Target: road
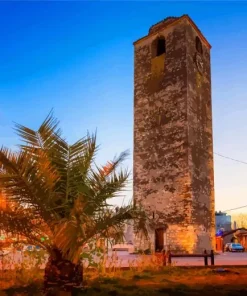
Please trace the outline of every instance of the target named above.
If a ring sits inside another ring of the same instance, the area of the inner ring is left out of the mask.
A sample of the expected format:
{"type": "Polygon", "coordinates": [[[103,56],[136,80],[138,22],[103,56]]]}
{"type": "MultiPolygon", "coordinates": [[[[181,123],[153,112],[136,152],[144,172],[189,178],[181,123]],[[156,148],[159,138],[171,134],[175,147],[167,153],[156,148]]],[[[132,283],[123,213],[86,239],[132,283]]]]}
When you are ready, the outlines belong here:
{"type": "MultiPolygon", "coordinates": [[[[223,253],[218,254],[220,255],[215,255],[215,265],[221,266],[222,265],[246,265],[247,267],[247,252],[243,253],[234,253],[227,252],[223,253]]],[[[179,266],[203,266],[204,264],[204,258],[172,258],[172,265],[179,266]]],[[[143,258],[149,258],[152,256],[146,256],[146,257],[135,255],[130,255],[126,252],[117,252],[118,254],[119,260],[122,260],[122,266],[124,267],[129,265],[128,260],[132,262],[138,260],[138,256],[140,261],[144,261],[145,259],[143,258]]],[[[210,259],[211,258],[208,258],[208,262],[209,266],[211,264],[210,259]]]]}
{"type": "MultiPolygon", "coordinates": [[[[148,260],[150,260],[152,256],[148,256],[146,255],[142,256],[138,255],[131,255],[126,252],[120,251],[114,254],[110,251],[108,254],[107,266],[126,267],[130,266],[145,265],[147,264],[148,260]]],[[[224,265],[247,265],[247,252],[243,253],[232,253],[226,252],[228,253],[222,253],[218,255],[215,255],[215,265],[221,266],[224,265]]],[[[11,253],[3,257],[0,257],[0,270],[5,269],[13,269],[14,267],[22,262],[26,262],[26,265],[30,264],[34,265],[35,264],[34,260],[28,256],[24,258],[23,254],[17,252],[14,254],[11,253]]],[[[204,258],[172,258],[172,265],[179,266],[204,266],[204,258]]],[[[39,266],[43,269],[45,266],[45,262],[39,266]]],[[[210,266],[210,258],[208,258],[208,263],[210,266]]]]}
{"type": "MultiPolygon", "coordinates": [[[[220,253],[219,255],[215,255],[215,265],[221,266],[222,265],[233,265],[231,266],[238,265],[247,265],[247,253],[233,253],[227,252],[225,253],[220,253]]],[[[176,266],[203,266],[204,264],[204,258],[173,258],[172,261],[173,263],[174,261],[176,266]]],[[[210,258],[208,258],[208,265],[211,265],[210,258]]]]}

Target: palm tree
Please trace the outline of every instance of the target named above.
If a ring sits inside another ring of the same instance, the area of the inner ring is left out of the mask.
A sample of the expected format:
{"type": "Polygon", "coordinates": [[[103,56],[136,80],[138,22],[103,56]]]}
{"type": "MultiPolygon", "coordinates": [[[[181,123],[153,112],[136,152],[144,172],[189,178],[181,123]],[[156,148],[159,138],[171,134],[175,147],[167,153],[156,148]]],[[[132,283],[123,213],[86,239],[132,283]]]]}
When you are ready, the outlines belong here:
{"type": "Polygon", "coordinates": [[[126,187],[129,177],[129,171],[121,169],[121,165],[128,155],[126,151],[103,166],[96,166],[95,159],[98,148],[96,144],[96,134],[90,134],[71,145],[63,138],[58,121],[51,112],[37,131],[19,124],[15,124],[15,129],[22,141],[16,153],[4,147],[0,149],[0,188],[6,196],[7,200],[15,205],[0,212],[0,228],[25,236],[30,243],[38,245],[46,249],[49,255],[49,259],[45,271],[45,285],[49,282],[68,281],[81,285],[83,278],[80,260],[84,245],[98,237],[120,236],[126,220],[133,219],[138,221],[140,229],[147,235],[146,216],[142,211],[131,205],[122,207],[118,212],[112,210],[109,199],[120,194],[126,187]],[[48,238],[41,241],[41,237],[48,238]]]}

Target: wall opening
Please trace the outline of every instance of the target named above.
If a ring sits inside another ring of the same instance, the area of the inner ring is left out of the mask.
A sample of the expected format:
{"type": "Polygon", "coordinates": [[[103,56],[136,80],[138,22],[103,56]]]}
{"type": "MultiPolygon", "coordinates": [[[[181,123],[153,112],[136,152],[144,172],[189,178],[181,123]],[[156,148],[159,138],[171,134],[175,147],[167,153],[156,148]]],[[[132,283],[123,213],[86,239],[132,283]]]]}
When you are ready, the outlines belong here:
{"type": "Polygon", "coordinates": [[[156,229],[155,232],[155,252],[161,252],[164,247],[164,229],[162,228],[158,229],[156,229]]]}
{"type": "Polygon", "coordinates": [[[153,41],[152,46],[152,58],[159,56],[166,53],[166,41],[164,37],[161,37],[157,38],[157,39],[153,41]]]}
{"type": "Polygon", "coordinates": [[[201,41],[197,35],[195,42],[196,44],[196,49],[198,53],[203,54],[202,44],[201,41]]]}
{"type": "Polygon", "coordinates": [[[165,38],[160,38],[159,40],[158,38],[157,49],[157,56],[159,56],[165,53],[166,53],[166,43],[165,38]]]}

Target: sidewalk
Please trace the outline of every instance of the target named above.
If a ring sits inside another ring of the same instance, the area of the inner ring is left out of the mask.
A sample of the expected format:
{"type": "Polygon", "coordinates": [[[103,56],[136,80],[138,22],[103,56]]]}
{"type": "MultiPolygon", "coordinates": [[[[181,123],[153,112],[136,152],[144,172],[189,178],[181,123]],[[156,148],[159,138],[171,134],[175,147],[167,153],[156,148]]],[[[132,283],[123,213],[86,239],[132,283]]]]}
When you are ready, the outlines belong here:
{"type": "MultiPolygon", "coordinates": [[[[223,265],[231,266],[238,265],[247,266],[247,253],[233,253],[228,252],[224,253],[221,253],[214,256],[214,265],[217,266],[225,266],[223,265]]],[[[204,266],[204,258],[188,258],[184,257],[186,258],[172,258],[172,265],[179,266],[204,266]]],[[[130,262],[131,265],[133,265],[135,261],[139,259],[140,261],[141,256],[135,255],[131,255],[126,252],[117,252],[118,259],[121,261],[121,266],[124,267],[128,267],[130,262]]],[[[211,263],[211,262],[210,258],[208,258],[208,264],[210,267],[211,263]]],[[[146,254],[146,258],[150,258],[151,256],[146,254]]]]}
{"type": "MultiPolygon", "coordinates": [[[[108,257],[106,263],[106,267],[121,267],[125,268],[133,266],[141,265],[145,265],[146,261],[151,260],[151,255],[132,255],[127,252],[123,252],[119,251],[114,254],[109,250],[108,257]]],[[[214,260],[215,266],[236,266],[234,265],[243,266],[247,266],[247,253],[232,253],[226,252],[228,253],[220,253],[219,255],[215,255],[214,260]]],[[[204,266],[204,258],[188,258],[172,258],[172,265],[177,266],[204,266]]],[[[3,269],[10,269],[14,268],[14,264],[7,264],[8,259],[13,259],[10,261],[17,263],[22,261],[21,254],[16,254],[15,256],[11,255],[1,258],[0,259],[0,271],[2,268],[2,259],[4,264],[3,269]]],[[[208,257],[208,265],[210,266],[212,261],[208,257]]],[[[41,269],[45,269],[45,263],[41,265],[41,269]]]]}

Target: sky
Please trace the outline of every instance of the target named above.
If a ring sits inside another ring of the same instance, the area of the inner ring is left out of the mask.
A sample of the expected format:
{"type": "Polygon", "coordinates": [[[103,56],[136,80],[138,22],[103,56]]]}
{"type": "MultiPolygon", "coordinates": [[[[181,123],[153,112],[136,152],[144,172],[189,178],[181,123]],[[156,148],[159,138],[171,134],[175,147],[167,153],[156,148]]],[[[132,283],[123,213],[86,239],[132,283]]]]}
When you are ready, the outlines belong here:
{"type": "MultiPolygon", "coordinates": [[[[94,132],[97,127],[98,141],[101,147],[97,160],[101,165],[128,148],[131,154],[125,165],[132,169],[133,132],[133,42],[147,34],[150,26],[169,16],[180,16],[187,13],[198,26],[212,46],[211,55],[213,112],[214,152],[247,162],[247,138],[246,134],[247,118],[247,102],[245,84],[247,80],[247,20],[247,2],[213,1],[198,2],[154,1],[125,1],[35,2],[0,2],[0,144],[12,148],[19,142],[13,130],[13,121],[35,129],[39,126],[52,108],[56,117],[60,120],[64,134],[70,143],[84,136],[88,130],[94,132]]],[[[247,205],[247,165],[214,155],[215,175],[215,188],[216,210],[226,210],[247,205]]],[[[126,202],[132,197],[131,187],[126,194],[126,202]]],[[[122,200],[116,197],[112,203],[121,204],[122,200]]]]}

